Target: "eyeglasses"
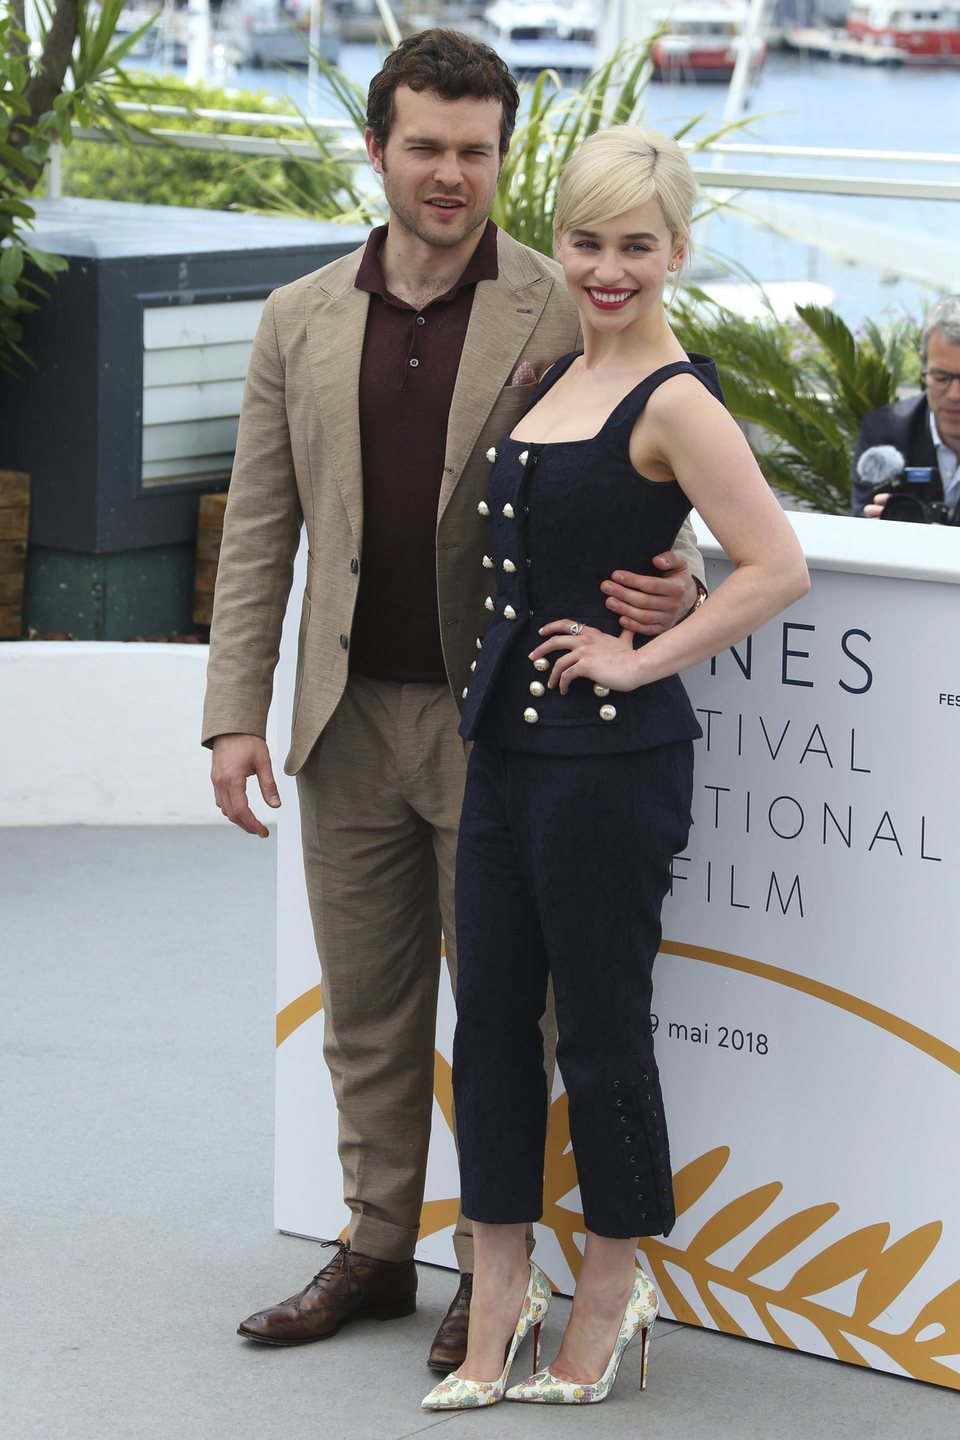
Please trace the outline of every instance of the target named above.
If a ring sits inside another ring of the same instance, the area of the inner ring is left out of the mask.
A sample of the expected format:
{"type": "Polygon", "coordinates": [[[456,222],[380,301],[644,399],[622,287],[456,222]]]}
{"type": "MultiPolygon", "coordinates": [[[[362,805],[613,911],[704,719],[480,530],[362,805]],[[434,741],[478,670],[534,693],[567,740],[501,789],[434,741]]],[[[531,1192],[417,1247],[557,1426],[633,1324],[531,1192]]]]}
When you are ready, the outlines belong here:
{"type": "Polygon", "coordinates": [[[929,392],[938,395],[946,393],[954,381],[960,382],[960,373],[937,370],[930,370],[922,373],[922,377],[929,392]]]}

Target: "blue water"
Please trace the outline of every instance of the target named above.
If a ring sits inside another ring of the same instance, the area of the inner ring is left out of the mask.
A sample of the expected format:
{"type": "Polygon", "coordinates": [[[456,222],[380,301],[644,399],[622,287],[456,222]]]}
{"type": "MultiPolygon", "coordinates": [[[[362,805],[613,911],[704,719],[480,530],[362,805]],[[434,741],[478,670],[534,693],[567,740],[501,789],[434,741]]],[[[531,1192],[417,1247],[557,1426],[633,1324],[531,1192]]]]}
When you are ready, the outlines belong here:
{"type": "MultiPolygon", "coordinates": [[[[755,117],[741,139],[777,144],[945,152],[957,152],[960,133],[960,69],[889,69],[837,64],[786,53],[771,54],[745,105],[745,113],[755,117]]],[[[857,222],[867,221],[895,227],[883,252],[883,271],[839,261],[808,244],[785,239],[728,214],[712,219],[706,243],[710,258],[729,259],[760,281],[818,280],[834,290],[834,305],[850,323],[903,310],[918,315],[933,296],[918,284],[897,276],[898,257],[929,235],[949,242],[960,234],[960,213],[956,203],[792,194],[789,201],[822,214],[824,231],[840,229],[855,238],[857,222]]],[[[655,127],[672,132],[697,114],[705,117],[693,134],[706,134],[718,127],[726,97],[726,87],[706,84],[652,84],[647,91],[646,120],[655,127]]],[[[812,174],[843,173],[887,178],[957,180],[957,169],[937,164],[852,161],[834,162],[795,159],[745,160],[732,156],[728,165],[812,174]]],[[[237,87],[288,95],[299,108],[307,110],[306,70],[237,70],[230,79],[237,87]]],[[[380,53],[374,45],[343,45],[339,66],[364,88],[380,64],[380,53]]],[[[948,287],[960,291],[960,238],[956,263],[948,287]]],[[[323,114],[335,113],[327,99],[319,106],[323,114]]]]}

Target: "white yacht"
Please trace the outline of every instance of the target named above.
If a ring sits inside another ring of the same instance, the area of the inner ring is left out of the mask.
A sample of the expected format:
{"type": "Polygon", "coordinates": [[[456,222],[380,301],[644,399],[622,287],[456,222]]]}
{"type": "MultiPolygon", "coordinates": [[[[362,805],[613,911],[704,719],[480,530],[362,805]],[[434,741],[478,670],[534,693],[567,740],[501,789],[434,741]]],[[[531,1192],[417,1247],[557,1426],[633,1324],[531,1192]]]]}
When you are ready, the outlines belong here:
{"type": "Polygon", "coordinates": [[[566,78],[585,77],[597,64],[597,33],[602,19],[602,5],[591,0],[497,0],[484,13],[487,40],[518,77],[533,75],[544,69],[553,69],[566,78]]]}

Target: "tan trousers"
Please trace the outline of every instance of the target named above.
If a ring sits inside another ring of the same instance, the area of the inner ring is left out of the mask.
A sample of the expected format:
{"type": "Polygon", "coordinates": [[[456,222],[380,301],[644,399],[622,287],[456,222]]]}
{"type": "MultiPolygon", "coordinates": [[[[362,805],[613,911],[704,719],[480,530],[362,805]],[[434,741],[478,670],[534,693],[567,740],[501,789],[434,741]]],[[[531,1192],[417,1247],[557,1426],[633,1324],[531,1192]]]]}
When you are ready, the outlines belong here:
{"type": "MultiPolygon", "coordinates": [[[[442,925],[452,984],[456,973],[456,941],[453,909],[455,849],[466,767],[465,745],[457,733],[459,717],[447,685],[393,684],[353,676],[337,709],[298,777],[305,873],[320,962],[325,1021],[324,1047],[339,1113],[339,1147],[352,1248],[383,1260],[410,1258],[417,1240],[432,1116],[435,1034],[442,925]]],[[[470,1223],[460,1220],[453,1244],[461,1271],[473,1269],[470,1223]]]]}

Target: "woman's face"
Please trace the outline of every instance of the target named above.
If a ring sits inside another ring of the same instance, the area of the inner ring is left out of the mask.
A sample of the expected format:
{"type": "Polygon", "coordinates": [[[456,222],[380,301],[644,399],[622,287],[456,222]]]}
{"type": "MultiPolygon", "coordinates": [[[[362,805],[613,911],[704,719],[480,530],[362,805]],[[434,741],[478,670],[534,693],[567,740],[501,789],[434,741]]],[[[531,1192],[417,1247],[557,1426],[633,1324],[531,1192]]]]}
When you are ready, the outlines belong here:
{"type": "Polygon", "coordinates": [[[562,234],[557,251],[568,289],[585,323],[607,330],[620,331],[662,304],[663,290],[671,268],[679,267],[683,254],[683,244],[674,242],[657,201],[652,199],[609,220],[573,227],[562,234]]]}

